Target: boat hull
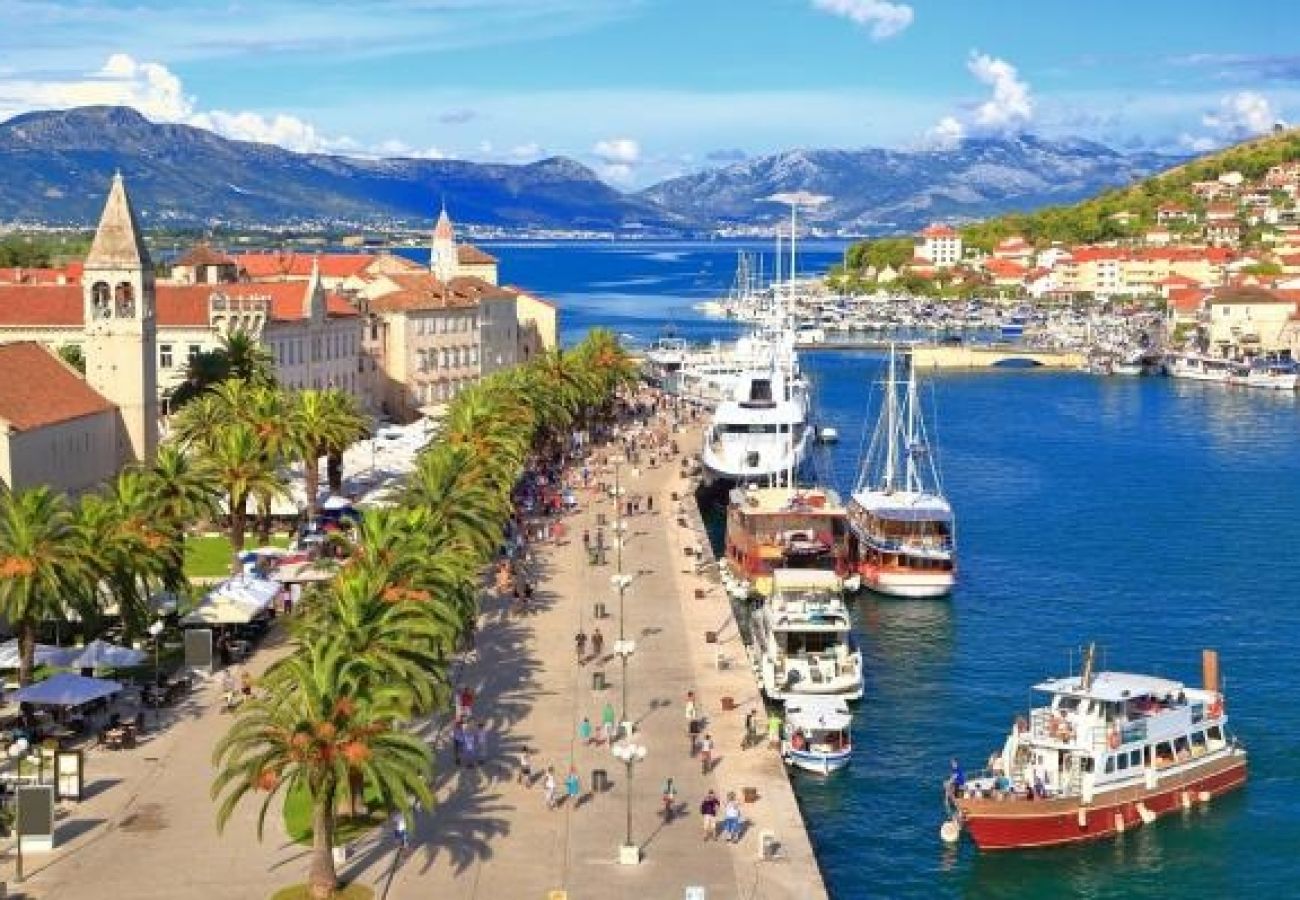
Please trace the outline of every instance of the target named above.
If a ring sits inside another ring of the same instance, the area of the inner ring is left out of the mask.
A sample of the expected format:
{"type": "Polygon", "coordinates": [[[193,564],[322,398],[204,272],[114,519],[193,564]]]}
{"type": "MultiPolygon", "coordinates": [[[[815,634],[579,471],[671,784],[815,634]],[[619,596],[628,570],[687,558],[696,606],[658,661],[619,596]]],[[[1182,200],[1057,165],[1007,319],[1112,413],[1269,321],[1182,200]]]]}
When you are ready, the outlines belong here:
{"type": "Polygon", "coordinates": [[[792,767],[820,775],[828,775],[847,766],[851,758],[851,749],[824,753],[808,751],[802,751],[787,747],[783,751],[785,762],[792,767]]]}
{"type": "Polygon", "coordinates": [[[939,598],[949,595],[953,590],[955,579],[953,570],[934,570],[924,571],[882,567],[865,564],[860,569],[862,586],[876,593],[897,597],[916,599],[939,598]]]}
{"type": "Polygon", "coordinates": [[[1097,795],[1092,804],[1085,806],[1076,798],[1044,801],[963,799],[957,801],[962,817],[962,826],[981,850],[1010,850],[1060,846],[1110,838],[1121,832],[1144,824],[1143,810],[1153,820],[1205,802],[1241,787],[1248,777],[1245,754],[1233,754],[1192,771],[1165,778],[1154,788],[1128,788],[1097,795]]]}

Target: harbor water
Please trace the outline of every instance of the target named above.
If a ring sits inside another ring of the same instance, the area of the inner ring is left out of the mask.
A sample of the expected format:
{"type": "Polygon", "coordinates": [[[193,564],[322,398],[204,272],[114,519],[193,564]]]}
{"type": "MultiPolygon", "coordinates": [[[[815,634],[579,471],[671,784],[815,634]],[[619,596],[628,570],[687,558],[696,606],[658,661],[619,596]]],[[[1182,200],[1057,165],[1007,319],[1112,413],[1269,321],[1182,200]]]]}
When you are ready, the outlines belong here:
{"type": "MultiPolygon", "coordinates": [[[[1015,371],[943,375],[927,381],[922,393],[934,419],[941,472],[958,518],[959,585],[952,598],[938,603],[859,598],[855,615],[866,662],[867,696],[857,708],[854,763],[831,779],[796,776],[797,793],[833,897],[1175,897],[1294,896],[1300,883],[1300,652],[1300,519],[1300,403],[1294,395],[1177,381],[1015,371]],[[1064,672],[1089,640],[1098,642],[1105,666],[1198,681],[1201,648],[1220,650],[1232,727],[1251,751],[1251,779],[1244,791],[1107,842],[1084,847],[1009,854],[978,854],[967,841],[954,848],[941,844],[942,783],[953,755],[970,771],[979,769],[1029,703],[1032,683],[1064,672]]],[[[559,302],[566,337],[598,324],[647,341],[671,322],[682,337],[734,334],[734,326],[703,319],[691,306],[726,291],[737,245],[552,244],[495,246],[505,275],[559,302]]],[[[841,443],[818,453],[817,469],[844,493],[850,489],[876,410],[873,384],[882,376],[880,353],[804,353],[804,365],[814,383],[818,423],[838,428],[841,443]]],[[[804,247],[803,265],[818,270],[839,258],[842,244],[804,247]]]]}

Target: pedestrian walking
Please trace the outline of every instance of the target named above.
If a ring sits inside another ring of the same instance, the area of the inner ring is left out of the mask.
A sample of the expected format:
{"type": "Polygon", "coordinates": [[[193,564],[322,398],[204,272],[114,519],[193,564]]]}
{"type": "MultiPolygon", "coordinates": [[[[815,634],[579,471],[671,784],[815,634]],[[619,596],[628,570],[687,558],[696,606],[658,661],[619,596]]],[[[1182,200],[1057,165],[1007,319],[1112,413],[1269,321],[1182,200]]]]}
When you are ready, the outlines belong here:
{"type": "Polygon", "coordinates": [[[578,665],[585,665],[586,660],[585,656],[587,640],[587,635],[580,629],[576,634],[574,640],[578,665]]]}
{"type": "Polygon", "coordinates": [[[615,730],[616,714],[611,702],[606,701],[602,709],[602,726],[604,734],[604,738],[606,742],[612,744],[615,736],[615,730]]]}
{"type": "Polygon", "coordinates": [[[475,727],[475,750],[477,755],[476,760],[481,763],[486,763],[489,756],[488,733],[484,724],[480,720],[475,727]]]}
{"type": "Polygon", "coordinates": [[[604,637],[599,628],[597,626],[593,631],[591,638],[592,656],[594,660],[599,660],[603,656],[604,637]]]}
{"type": "Polygon", "coordinates": [[[665,824],[670,823],[674,816],[677,793],[673,778],[669,776],[666,780],[662,793],[663,816],[665,824]]]}
{"type": "Polygon", "coordinates": [[[565,788],[566,794],[572,807],[576,807],[581,789],[580,778],[575,767],[571,765],[569,772],[565,780],[565,788]]]}
{"type": "Polygon", "coordinates": [[[717,835],[717,817],[720,804],[718,798],[713,790],[709,790],[699,807],[703,825],[703,840],[715,840],[717,835]]]}
{"type": "Polygon", "coordinates": [[[543,780],[543,790],[545,798],[546,807],[549,809],[554,809],[556,805],[556,793],[557,785],[553,767],[548,767],[543,780]]]}
{"type": "Polygon", "coordinates": [[[712,754],[714,747],[713,741],[710,734],[706,733],[699,743],[699,751],[701,762],[701,768],[702,774],[709,774],[712,762],[712,754]]]}
{"type": "Polygon", "coordinates": [[[477,751],[475,731],[468,727],[463,730],[462,737],[462,748],[461,755],[467,767],[472,768],[475,766],[475,755],[477,751]]]}
{"type": "Polygon", "coordinates": [[[741,813],[734,792],[729,792],[727,798],[724,814],[724,831],[729,842],[734,843],[738,842],[740,837],[741,813]]]}
{"type": "Polygon", "coordinates": [[[453,724],[452,731],[452,748],[454,765],[459,767],[461,763],[461,757],[465,734],[463,723],[458,717],[453,724]]]}
{"type": "Polygon", "coordinates": [[[395,813],[394,824],[394,835],[397,845],[398,853],[399,857],[405,853],[409,848],[409,836],[408,827],[405,815],[401,812],[395,813]]]}
{"type": "Polygon", "coordinates": [[[755,708],[751,707],[745,716],[744,731],[742,738],[742,749],[747,750],[750,745],[752,737],[757,713],[755,708]]]}
{"type": "Polygon", "coordinates": [[[517,784],[524,784],[530,787],[532,783],[532,775],[531,750],[525,745],[520,752],[519,763],[519,769],[517,779],[517,784]]]}
{"type": "MultiPolygon", "coordinates": [[[[646,502],[647,513],[653,514],[653,506],[654,500],[653,495],[647,495],[646,502]]],[[[652,467],[654,464],[652,459],[652,461],[652,467]]]]}
{"type": "Polygon", "coordinates": [[[585,552],[589,553],[591,548],[591,537],[588,529],[584,528],[583,533],[583,544],[585,552]]]}
{"type": "Polygon", "coordinates": [[[767,722],[767,732],[769,748],[774,749],[779,747],[782,723],[782,720],[779,714],[774,712],[769,715],[767,722]]]}
{"type": "Polygon", "coordinates": [[[457,696],[457,717],[461,719],[468,719],[471,713],[474,700],[474,692],[467,686],[463,686],[457,696]]]}
{"type": "Polygon", "coordinates": [[[593,729],[592,724],[589,718],[584,716],[578,726],[578,737],[585,745],[589,745],[593,743],[593,729]]]}

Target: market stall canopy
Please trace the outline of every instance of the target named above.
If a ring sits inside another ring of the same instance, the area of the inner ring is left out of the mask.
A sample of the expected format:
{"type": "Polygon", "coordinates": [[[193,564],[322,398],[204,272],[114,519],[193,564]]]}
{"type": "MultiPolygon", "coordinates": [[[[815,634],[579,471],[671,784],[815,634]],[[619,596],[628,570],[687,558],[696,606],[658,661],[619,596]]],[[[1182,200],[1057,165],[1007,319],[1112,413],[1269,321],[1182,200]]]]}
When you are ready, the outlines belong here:
{"type": "Polygon", "coordinates": [[[272,604],[282,587],[277,582],[255,578],[244,577],[230,579],[217,585],[204,599],[198,607],[182,619],[182,624],[246,624],[272,604]]]}
{"type": "Polygon", "coordinates": [[[122,691],[121,683],[115,681],[85,677],[69,673],[59,673],[48,679],[20,689],[9,695],[9,701],[36,705],[69,707],[78,706],[122,691]]]}
{"type": "Polygon", "coordinates": [[[329,581],[338,574],[338,568],[336,564],[317,561],[301,561],[282,564],[271,573],[271,577],[274,581],[285,584],[329,581]]]}
{"type": "Polygon", "coordinates": [[[144,661],[146,654],[141,651],[116,645],[100,640],[95,640],[85,646],[80,653],[66,664],[71,668],[124,668],[138,665],[144,661]]]}
{"type": "MultiPolygon", "coordinates": [[[[46,665],[60,667],[68,665],[68,660],[80,653],[78,648],[66,648],[37,644],[35,648],[34,662],[38,665],[46,665]]],[[[15,638],[0,644],[0,669],[20,669],[20,658],[19,641],[15,638]]]]}

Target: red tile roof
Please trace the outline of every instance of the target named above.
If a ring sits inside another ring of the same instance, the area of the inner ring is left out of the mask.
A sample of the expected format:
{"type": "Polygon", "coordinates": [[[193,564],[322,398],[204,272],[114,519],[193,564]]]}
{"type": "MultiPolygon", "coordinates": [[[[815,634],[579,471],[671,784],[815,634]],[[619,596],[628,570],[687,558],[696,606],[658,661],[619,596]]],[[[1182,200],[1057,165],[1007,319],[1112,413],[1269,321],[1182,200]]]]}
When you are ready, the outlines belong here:
{"type": "Polygon", "coordinates": [[[924,229],[920,234],[923,237],[931,238],[936,237],[945,237],[947,238],[956,237],[956,232],[951,226],[940,224],[932,224],[924,229]]]}
{"type": "Polygon", "coordinates": [[[0,283],[7,284],[59,284],[61,280],[65,283],[71,283],[76,280],[63,269],[51,268],[10,267],[12,268],[0,268],[0,283]]]}
{"type": "Polygon", "coordinates": [[[1207,295],[1206,291],[1193,287],[1173,288],[1169,293],[1168,303],[1170,307],[1180,311],[1197,311],[1201,308],[1202,302],[1207,295]]]}
{"type": "Polygon", "coordinates": [[[474,277],[461,277],[444,284],[430,273],[402,273],[385,276],[398,286],[399,290],[375,298],[371,304],[372,309],[381,312],[477,307],[481,299],[502,296],[514,296],[511,292],[474,277]]]}
{"type": "Polygon", "coordinates": [[[486,264],[497,263],[497,258],[483,251],[474,245],[466,244],[461,244],[457,246],[457,253],[458,263],[467,265],[486,264]]]}
{"type": "Polygon", "coordinates": [[[0,371],[12,373],[22,372],[23,378],[0,378],[0,419],[15,431],[24,432],[114,409],[114,405],[93,389],[73,370],[42,345],[34,342],[16,342],[0,346],[0,371]]]}
{"type": "Polygon", "coordinates": [[[217,251],[206,243],[200,243],[189,250],[173,264],[177,266],[184,266],[189,267],[211,265],[235,265],[235,260],[228,256],[217,251]]]}
{"type": "Polygon", "coordinates": [[[1217,304],[1229,305],[1288,303],[1295,303],[1292,299],[1282,296],[1278,292],[1259,287],[1232,287],[1215,291],[1210,302],[1217,304]]]}
{"type": "Polygon", "coordinates": [[[313,261],[318,263],[321,276],[328,278],[347,278],[359,273],[377,257],[371,254],[349,253],[337,253],[317,254],[286,251],[271,253],[248,253],[235,255],[234,259],[243,274],[254,280],[268,280],[310,277],[313,261]]]}

